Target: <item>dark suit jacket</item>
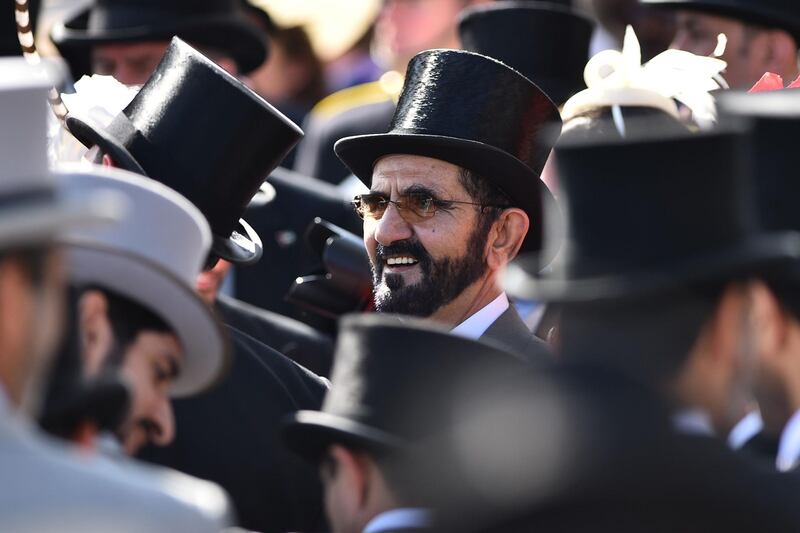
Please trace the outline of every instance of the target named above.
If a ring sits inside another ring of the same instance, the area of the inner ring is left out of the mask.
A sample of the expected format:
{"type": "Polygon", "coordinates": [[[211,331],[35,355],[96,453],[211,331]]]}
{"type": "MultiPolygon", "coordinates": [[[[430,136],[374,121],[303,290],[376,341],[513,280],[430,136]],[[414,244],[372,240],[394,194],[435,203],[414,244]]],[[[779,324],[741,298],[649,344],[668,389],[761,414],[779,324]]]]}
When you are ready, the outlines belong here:
{"type": "MultiPolygon", "coordinates": [[[[508,411],[497,407],[491,411],[495,445],[482,449],[481,460],[488,464],[498,463],[506,468],[472,469],[469,456],[462,459],[473,472],[470,479],[473,489],[454,474],[440,515],[450,517],[452,531],[491,533],[520,533],[534,531],[585,532],[726,532],[795,531],[800,520],[800,510],[795,502],[800,485],[797,480],[765,470],[732,451],[720,439],[685,435],[674,431],[668,411],[650,390],[606,368],[585,365],[577,367],[541,368],[511,387],[508,411]],[[492,477],[505,470],[506,485],[492,477]],[[474,472],[488,472],[485,484],[474,472]]],[[[428,474],[437,480],[448,477],[433,469],[428,474]]],[[[480,401],[478,390],[471,400],[480,401]]]]}
{"type": "Polygon", "coordinates": [[[319,409],[327,387],[325,382],[285,357],[241,332],[229,327],[235,357],[228,375],[218,386],[201,395],[173,402],[176,421],[176,438],[172,444],[163,448],[149,448],[142,453],[143,458],[219,484],[230,494],[242,527],[263,532],[304,531],[319,531],[324,519],[318,473],[284,446],[280,432],[283,417],[300,409],[319,409]]]}
{"type": "Polygon", "coordinates": [[[224,322],[281,353],[307,369],[320,376],[328,376],[331,368],[333,355],[333,339],[308,325],[295,319],[262,309],[226,296],[218,296],[216,307],[224,322]]]}
{"type": "Polygon", "coordinates": [[[778,453],[780,441],[780,437],[766,435],[763,431],[757,434],[744,444],[740,451],[744,454],[765,465],[772,468],[776,468],[776,461],[778,453]]]}
{"type": "Polygon", "coordinates": [[[544,364],[551,360],[547,344],[529,330],[513,306],[511,304],[508,309],[491,325],[481,337],[481,339],[488,339],[510,350],[534,364],[544,364]]]}

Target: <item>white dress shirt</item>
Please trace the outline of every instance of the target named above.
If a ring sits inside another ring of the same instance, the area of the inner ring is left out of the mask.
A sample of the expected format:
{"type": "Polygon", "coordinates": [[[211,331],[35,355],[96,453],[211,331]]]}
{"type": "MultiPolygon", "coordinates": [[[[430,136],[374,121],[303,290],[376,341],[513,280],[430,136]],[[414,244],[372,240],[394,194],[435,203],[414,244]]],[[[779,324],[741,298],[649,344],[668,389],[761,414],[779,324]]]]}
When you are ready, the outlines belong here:
{"type": "Polygon", "coordinates": [[[736,450],[740,449],[755,436],[760,433],[763,428],[763,421],[758,410],[754,410],[749,413],[737,423],[731,431],[728,437],[728,444],[731,449],[736,450]]]}
{"type": "Polygon", "coordinates": [[[509,301],[507,295],[503,292],[491,302],[481,309],[469,317],[451,331],[452,334],[475,340],[479,339],[489,328],[509,307],[509,301]]]}
{"type": "Polygon", "coordinates": [[[789,420],[783,430],[780,438],[777,458],[776,463],[778,470],[784,472],[790,470],[797,464],[800,459],[800,411],[796,411],[789,420]]]}
{"type": "Polygon", "coordinates": [[[416,508],[402,508],[388,511],[380,514],[372,519],[366,526],[363,533],[379,533],[385,531],[391,531],[407,529],[417,529],[427,527],[431,525],[431,513],[429,510],[416,508]]]}
{"type": "Polygon", "coordinates": [[[673,427],[680,433],[699,436],[708,436],[710,437],[715,435],[711,418],[708,413],[701,409],[685,409],[675,413],[672,417],[673,427]]]}

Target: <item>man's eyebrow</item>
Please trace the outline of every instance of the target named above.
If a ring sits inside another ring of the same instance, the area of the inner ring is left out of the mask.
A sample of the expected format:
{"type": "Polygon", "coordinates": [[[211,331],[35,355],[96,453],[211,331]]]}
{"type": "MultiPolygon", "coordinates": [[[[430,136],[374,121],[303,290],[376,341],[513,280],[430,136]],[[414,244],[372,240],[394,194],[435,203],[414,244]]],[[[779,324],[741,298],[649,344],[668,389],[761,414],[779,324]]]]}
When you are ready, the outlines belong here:
{"type": "Polygon", "coordinates": [[[406,188],[401,191],[401,194],[426,194],[435,198],[438,198],[439,196],[438,192],[434,189],[430,187],[424,185],[418,184],[412,184],[406,188]]]}

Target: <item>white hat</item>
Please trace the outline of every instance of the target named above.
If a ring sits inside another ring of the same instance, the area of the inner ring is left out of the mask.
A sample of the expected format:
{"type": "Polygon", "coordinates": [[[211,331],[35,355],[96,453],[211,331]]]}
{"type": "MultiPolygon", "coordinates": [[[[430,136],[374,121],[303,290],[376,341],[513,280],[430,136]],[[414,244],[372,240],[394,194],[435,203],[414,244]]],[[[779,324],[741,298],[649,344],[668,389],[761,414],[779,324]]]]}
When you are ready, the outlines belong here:
{"type": "Polygon", "coordinates": [[[2,58],[0,62],[0,247],[5,249],[49,242],[63,228],[81,224],[113,221],[115,213],[122,209],[119,197],[98,190],[93,194],[80,197],[63,197],[59,189],[62,184],[48,166],[48,93],[53,81],[44,68],[31,66],[21,58],[2,58]]]}
{"type": "Polygon", "coordinates": [[[212,238],[208,223],[197,208],[177,192],[155,181],[119,169],[95,167],[91,170],[72,165],[65,166],[69,195],[82,196],[99,189],[109,189],[125,195],[129,203],[128,214],[117,223],[100,228],[81,228],[64,232],[59,240],[66,245],[66,256],[71,280],[80,285],[97,285],[127,298],[149,309],[171,327],[181,343],[186,355],[180,374],[171,388],[172,397],[185,396],[200,392],[214,383],[228,367],[228,343],[221,324],[210,309],[195,293],[194,286],[211,246],[212,238]]]}

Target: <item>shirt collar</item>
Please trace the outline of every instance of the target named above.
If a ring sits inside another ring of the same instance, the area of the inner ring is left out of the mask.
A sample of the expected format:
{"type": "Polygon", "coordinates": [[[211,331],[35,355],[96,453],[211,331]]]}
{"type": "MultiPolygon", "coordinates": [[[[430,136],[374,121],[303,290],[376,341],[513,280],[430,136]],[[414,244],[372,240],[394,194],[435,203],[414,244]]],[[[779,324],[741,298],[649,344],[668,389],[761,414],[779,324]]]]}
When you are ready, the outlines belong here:
{"type": "Polygon", "coordinates": [[[673,427],[680,433],[691,435],[704,436],[714,436],[713,424],[708,413],[701,409],[687,409],[676,412],[672,417],[673,427]]]}
{"type": "Polygon", "coordinates": [[[412,508],[400,508],[387,511],[378,515],[371,520],[366,526],[363,533],[378,533],[384,531],[388,531],[417,528],[418,529],[430,526],[431,522],[431,513],[428,509],[412,508]]]}
{"type": "Polygon", "coordinates": [[[735,451],[740,449],[763,429],[763,421],[758,411],[754,410],[749,413],[737,423],[731,431],[728,437],[728,446],[735,451]]]}
{"type": "Polygon", "coordinates": [[[509,307],[509,301],[507,295],[503,292],[491,302],[481,309],[469,317],[451,331],[452,334],[471,339],[476,340],[482,336],[489,328],[509,307]]]}
{"type": "Polygon", "coordinates": [[[784,472],[792,469],[800,459],[800,411],[796,411],[789,420],[783,430],[780,438],[777,458],[776,463],[778,470],[784,472]]]}

